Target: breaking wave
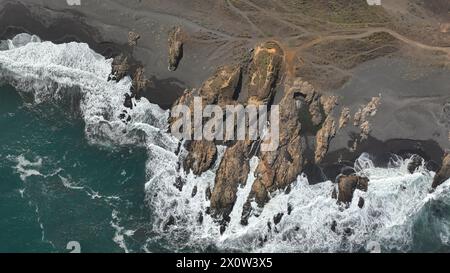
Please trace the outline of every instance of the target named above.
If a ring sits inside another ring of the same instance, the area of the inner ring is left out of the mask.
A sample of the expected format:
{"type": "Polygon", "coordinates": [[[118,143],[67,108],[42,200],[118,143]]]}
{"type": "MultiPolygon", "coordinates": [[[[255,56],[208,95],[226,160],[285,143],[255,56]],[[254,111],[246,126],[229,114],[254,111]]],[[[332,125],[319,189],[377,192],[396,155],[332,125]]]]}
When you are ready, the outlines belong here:
{"type": "MultiPolygon", "coordinates": [[[[370,178],[369,191],[365,192],[356,191],[350,207],[346,210],[331,197],[335,184],[330,181],[310,186],[307,177],[302,174],[293,184],[289,194],[280,191],[273,194],[269,203],[255,216],[250,217],[247,227],[240,224],[240,215],[254,180],[254,171],[258,162],[257,158],[251,159],[251,169],[246,185],[238,190],[236,205],[231,213],[231,220],[225,232],[220,234],[219,224],[206,212],[210,204],[205,195],[206,189],[214,186],[215,171],[226,147],[219,147],[219,158],[212,169],[199,176],[184,172],[179,160],[187,153],[179,141],[167,133],[169,112],[143,98],[137,101],[133,99],[133,109],[126,108],[123,104],[125,94],[130,94],[131,81],[128,77],[118,82],[107,80],[110,73],[112,60],[108,60],[91,50],[85,43],[55,44],[41,41],[38,37],[24,34],[3,43],[0,52],[0,82],[6,82],[14,86],[25,98],[31,98],[34,103],[53,102],[57,104],[75,100],[85,124],[85,134],[90,143],[102,145],[139,145],[147,148],[148,158],[146,169],[148,180],[145,187],[148,205],[153,216],[153,235],[147,240],[148,246],[156,243],[163,244],[167,250],[175,251],[190,250],[219,250],[281,252],[404,251],[414,251],[421,238],[419,233],[432,237],[445,247],[450,247],[450,215],[444,213],[439,215],[434,212],[437,202],[450,211],[449,180],[431,194],[429,190],[434,174],[422,167],[412,174],[407,171],[408,159],[393,158],[389,168],[377,168],[365,153],[355,162],[355,171],[370,178]],[[359,198],[366,200],[362,209],[357,206],[359,198]],[[121,118],[122,114],[129,116],[131,120],[125,121],[121,118]],[[416,231],[423,226],[429,230],[416,231]]],[[[38,175],[39,162],[26,162],[20,157],[17,171],[25,178],[30,175],[38,175]]],[[[117,231],[114,240],[121,244],[127,235],[117,223],[116,216],[113,211],[112,222],[117,231]]],[[[150,251],[150,247],[142,247],[150,251]]]]}

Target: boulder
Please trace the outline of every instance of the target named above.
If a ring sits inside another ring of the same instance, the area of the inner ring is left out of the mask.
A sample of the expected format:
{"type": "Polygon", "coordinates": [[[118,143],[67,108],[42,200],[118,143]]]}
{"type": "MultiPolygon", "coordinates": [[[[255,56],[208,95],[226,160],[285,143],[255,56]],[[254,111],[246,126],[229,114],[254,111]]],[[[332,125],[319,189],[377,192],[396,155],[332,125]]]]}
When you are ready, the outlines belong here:
{"type": "Polygon", "coordinates": [[[341,203],[348,205],[350,204],[353,198],[354,191],[357,189],[363,191],[367,191],[368,189],[369,178],[353,175],[347,176],[343,175],[339,177],[338,182],[338,202],[341,203]]]}
{"type": "Polygon", "coordinates": [[[140,39],[140,35],[138,33],[131,31],[128,34],[128,45],[131,47],[137,46],[137,41],[140,39]]]}
{"type": "Polygon", "coordinates": [[[435,176],[433,181],[432,188],[435,189],[450,178],[450,153],[446,153],[443,160],[442,166],[435,176]]]}
{"type": "Polygon", "coordinates": [[[423,158],[417,155],[413,155],[411,158],[409,163],[408,164],[407,168],[410,174],[414,173],[423,163],[423,158]]]}

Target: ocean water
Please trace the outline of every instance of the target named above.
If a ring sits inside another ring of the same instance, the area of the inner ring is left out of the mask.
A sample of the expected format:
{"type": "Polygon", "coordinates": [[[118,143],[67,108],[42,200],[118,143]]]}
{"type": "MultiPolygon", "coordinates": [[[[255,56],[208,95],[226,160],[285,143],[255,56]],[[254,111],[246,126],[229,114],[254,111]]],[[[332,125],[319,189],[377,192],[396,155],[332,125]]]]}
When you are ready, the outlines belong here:
{"type": "MultiPolygon", "coordinates": [[[[146,152],[141,148],[127,147],[111,148],[89,145],[84,135],[84,125],[82,120],[65,115],[64,111],[48,104],[34,105],[26,105],[16,90],[9,86],[2,86],[0,90],[0,125],[2,129],[0,136],[0,201],[0,252],[65,252],[67,244],[71,241],[79,241],[83,252],[123,252],[121,233],[131,230],[145,231],[150,222],[148,210],[143,202],[145,195],[144,191],[146,152]]],[[[136,243],[127,245],[131,249],[139,250],[139,242],[145,239],[133,236],[136,243]]]]}
{"type": "Polygon", "coordinates": [[[435,174],[422,167],[413,174],[407,173],[408,160],[393,156],[388,168],[380,168],[374,165],[369,154],[362,154],[355,164],[355,172],[368,177],[370,181],[368,192],[356,191],[352,205],[346,210],[330,197],[335,185],[329,181],[310,186],[307,177],[301,175],[293,182],[290,194],[275,192],[266,206],[250,218],[247,227],[240,224],[242,208],[254,181],[254,171],[258,163],[258,158],[251,159],[251,169],[246,185],[239,189],[229,225],[222,235],[219,230],[220,224],[206,213],[210,204],[203,193],[214,186],[215,171],[226,147],[219,147],[219,159],[211,169],[200,176],[185,172],[179,165],[186,153],[181,142],[167,133],[169,112],[145,99],[133,102],[133,110],[123,107],[123,96],[130,93],[131,81],[128,77],[119,82],[107,81],[111,68],[111,63],[82,43],[56,44],[22,35],[19,39],[4,42],[4,50],[0,52],[0,82],[4,82],[0,95],[0,159],[0,252],[65,252],[68,242],[79,242],[82,252],[242,251],[247,252],[347,252],[378,251],[387,252],[450,251],[450,180],[433,192],[429,191],[435,174]],[[362,209],[357,206],[360,196],[366,200],[362,209]],[[283,213],[280,223],[274,224],[274,216],[283,213]],[[182,191],[174,185],[182,181],[182,191]]]}

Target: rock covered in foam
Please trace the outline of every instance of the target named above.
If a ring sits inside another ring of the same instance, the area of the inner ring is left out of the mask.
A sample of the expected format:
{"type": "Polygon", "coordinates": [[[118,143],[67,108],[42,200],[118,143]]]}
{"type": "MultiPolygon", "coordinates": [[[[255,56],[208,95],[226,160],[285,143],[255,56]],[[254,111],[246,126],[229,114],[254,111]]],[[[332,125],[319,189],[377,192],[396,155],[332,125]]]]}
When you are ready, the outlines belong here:
{"type": "Polygon", "coordinates": [[[28,44],[29,43],[40,43],[41,41],[41,40],[38,36],[34,35],[31,35],[26,33],[22,33],[15,36],[11,41],[10,46],[11,44],[10,48],[15,48],[24,46],[28,44]]]}

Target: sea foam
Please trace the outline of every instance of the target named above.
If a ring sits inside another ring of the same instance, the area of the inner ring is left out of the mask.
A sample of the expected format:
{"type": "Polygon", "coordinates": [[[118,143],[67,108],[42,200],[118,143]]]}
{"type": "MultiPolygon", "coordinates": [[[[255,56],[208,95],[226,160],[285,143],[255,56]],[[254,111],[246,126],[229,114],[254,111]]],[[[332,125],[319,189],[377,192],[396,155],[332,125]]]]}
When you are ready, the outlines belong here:
{"type": "MultiPolygon", "coordinates": [[[[240,224],[240,216],[254,179],[254,172],[258,162],[257,158],[251,159],[251,169],[246,185],[238,189],[236,204],[231,213],[231,220],[225,232],[220,234],[219,223],[205,212],[210,205],[205,195],[206,188],[214,188],[215,172],[226,147],[219,147],[219,157],[212,169],[199,176],[184,171],[179,160],[187,153],[183,148],[177,153],[180,142],[167,133],[169,112],[143,98],[138,101],[133,99],[134,109],[124,108],[123,103],[125,94],[130,94],[131,80],[127,77],[118,82],[107,80],[110,73],[112,60],[108,60],[91,50],[85,43],[54,44],[25,36],[1,43],[6,49],[0,51],[0,81],[9,83],[25,95],[33,97],[34,103],[50,102],[59,103],[74,93],[79,97],[81,115],[85,122],[85,134],[90,143],[104,145],[141,145],[149,151],[146,166],[148,180],[145,186],[148,202],[153,219],[154,234],[143,249],[150,249],[153,243],[163,243],[168,250],[204,250],[212,246],[220,250],[283,252],[315,252],[356,251],[376,249],[379,244],[381,251],[410,251],[414,244],[415,236],[414,229],[418,222],[431,212],[427,209],[435,202],[448,202],[450,182],[445,183],[432,194],[429,190],[434,174],[422,168],[413,174],[407,173],[408,160],[394,158],[389,168],[377,168],[365,153],[355,162],[355,169],[359,174],[368,176],[370,180],[368,192],[356,191],[351,205],[347,210],[336,203],[331,194],[336,185],[329,181],[310,186],[307,177],[301,174],[293,184],[290,193],[275,192],[266,206],[255,216],[250,217],[247,227],[240,224]],[[131,117],[131,122],[124,122],[119,115],[125,112],[131,117]],[[364,198],[365,204],[362,209],[357,206],[359,198],[364,198]],[[274,216],[283,214],[280,223],[275,224],[274,216]],[[180,181],[183,186],[181,190],[174,185],[180,181]],[[198,192],[193,195],[194,186],[198,192]]],[[[449,244],[448,219],[436,219],[433,232],[445,246],[449,244]]],[[[112,224],[117,230],[115,240],[127,251],[124,239],[127,235],[120,228],[113,214],[112,224]]],[[[31,173],[22,172],[25,176],[31,173]]]]}

